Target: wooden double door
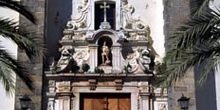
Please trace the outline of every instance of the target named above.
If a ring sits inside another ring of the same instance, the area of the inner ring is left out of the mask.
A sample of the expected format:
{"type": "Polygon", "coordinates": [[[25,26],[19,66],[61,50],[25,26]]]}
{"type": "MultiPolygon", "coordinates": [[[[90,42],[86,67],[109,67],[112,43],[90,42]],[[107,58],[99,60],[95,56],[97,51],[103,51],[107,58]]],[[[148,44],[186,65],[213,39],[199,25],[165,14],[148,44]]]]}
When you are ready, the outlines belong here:
{"type": "Polygon", "coordinates": [[[130,94],[110,94],[112,93],[106,94],[100,93],[97,93],[93,94],[80,94],[80,110],[131,110],[131,105],[130,94]]]}

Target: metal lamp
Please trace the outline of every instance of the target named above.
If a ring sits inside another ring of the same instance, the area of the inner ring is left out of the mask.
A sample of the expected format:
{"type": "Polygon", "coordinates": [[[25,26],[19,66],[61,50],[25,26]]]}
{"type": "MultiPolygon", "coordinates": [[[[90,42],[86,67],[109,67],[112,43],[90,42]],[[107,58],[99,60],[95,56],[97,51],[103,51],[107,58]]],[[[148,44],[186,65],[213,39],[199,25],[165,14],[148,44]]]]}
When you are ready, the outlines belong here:
{"type": "Polygon", "coordinates": [[[24,95],[22,98],[18,98],[20,99],[20,102],[21,110],[30,110],[31,100],[28,95],[24,95]]]}
{"type": "Polygon", "coordinates": [[[185,97],[183,93],[181,98],[180,96],[180,99],[178,99],[178,102],[181,107],[181,110],[188,110],[189,106],[189,102],[190,98],[185,97]]]}

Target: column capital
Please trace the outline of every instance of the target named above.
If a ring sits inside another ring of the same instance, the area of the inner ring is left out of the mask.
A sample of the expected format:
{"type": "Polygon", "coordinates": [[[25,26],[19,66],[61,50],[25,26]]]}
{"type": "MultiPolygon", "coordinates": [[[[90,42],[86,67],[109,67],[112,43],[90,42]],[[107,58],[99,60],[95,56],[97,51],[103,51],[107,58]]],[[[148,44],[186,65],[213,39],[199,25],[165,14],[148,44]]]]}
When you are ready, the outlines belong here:
{"type": "Polygon", "coordinates": [[[140,92],[139,94],[142,100],[148,100],[150,95],[150,93],[148,92],[140,92]]]}

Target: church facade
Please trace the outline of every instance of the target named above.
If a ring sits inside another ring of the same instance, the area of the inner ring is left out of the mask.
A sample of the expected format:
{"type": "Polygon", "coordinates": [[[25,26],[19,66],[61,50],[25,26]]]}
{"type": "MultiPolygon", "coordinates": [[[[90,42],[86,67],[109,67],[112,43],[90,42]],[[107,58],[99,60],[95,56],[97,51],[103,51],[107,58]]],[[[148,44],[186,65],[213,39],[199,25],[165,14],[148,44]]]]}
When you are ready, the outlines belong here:
{"type": "Polygon", "coordinates": [[[17,82],[15,106],[16,110],[20,109],[19,103],[19,98],[26,94],[30,96],[32,100],[32,104],[31,109],[38,110],[120,110],[169,110],[177,110],[179,107],[176,101],[183,93],[191,98],[190,106],[195,107],[195,101],[194,76],[189,75],[185,84],[181,84],[173,89],[168,89],[161,97],[160,89],[153,86],[154,80],[158,75],[154,68],[156,61],[160,61],[164,51],[163,47],[164,43],[164,35],[169,36],[171,29],[184,19],[188,14],[189,2],[164,0],[159,2],[156,0],[141,1],[133,0],[48,0],[38,0],[34,1],[22,0],[24,4],[33,7],[31,9],[34,13],[39,21],[37,26],[33,26],[21,18],[20,22],[26,24],[31,28],[36,29],[45,41],[47,45],[48,51],[45,58],[37,58],[36,61],[28,62],[22,52],[19,52],[18,59],[26,63],[30,70],[35,82],[36,88],[34,93],[27,90],[25,86],[21,86],[22,82],[18,79],[17,82]],[[181,16],[174,16],[179,12],[186,12],[181,16]]]}
{"type": "Polygon", "coordinates": [[[48,84],[46,93],[43,100],[47,100],[45,106],[47,110],[108,110],[112,109],[117,110],[167,110],[167,99],[166,94],[161,98],[159,90],[155,90],[152,84],[155,77],[154,68],[155,51],[152,47],[152,40],[150,34],[151,31],[149,26],[142,19],[133,17],[133,14],[136,8],[126,0],[112,0],[108,1],[98,0],[90,0],[78,1],[76,0],[72,2],[72,10],[71,19],[67,21],[66,27],[63,32],[63,35],[59,42],[61,46],[59,47],[60,57],[56,60],[51,59],[52,61],[48,71],[45,71],[45,80],[48,84]]]}

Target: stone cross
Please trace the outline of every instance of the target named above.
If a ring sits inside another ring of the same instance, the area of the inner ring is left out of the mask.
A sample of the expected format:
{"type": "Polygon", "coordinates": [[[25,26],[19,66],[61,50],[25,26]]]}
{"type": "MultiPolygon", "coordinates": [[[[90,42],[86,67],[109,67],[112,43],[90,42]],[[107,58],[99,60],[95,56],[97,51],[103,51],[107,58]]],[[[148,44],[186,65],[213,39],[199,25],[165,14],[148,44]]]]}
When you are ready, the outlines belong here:
{"type": "Polygon", "coordinates": [[[108,5],[107,4],[104,0],[103,5],[100,5],[100,8],[103,9],[104,9],[104,22],[108,21],[106,19],[107,12],[106,11],[106,9],[111,7],[108,5]]]}

